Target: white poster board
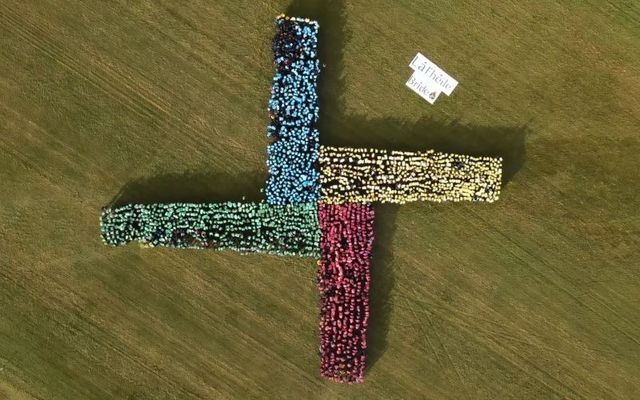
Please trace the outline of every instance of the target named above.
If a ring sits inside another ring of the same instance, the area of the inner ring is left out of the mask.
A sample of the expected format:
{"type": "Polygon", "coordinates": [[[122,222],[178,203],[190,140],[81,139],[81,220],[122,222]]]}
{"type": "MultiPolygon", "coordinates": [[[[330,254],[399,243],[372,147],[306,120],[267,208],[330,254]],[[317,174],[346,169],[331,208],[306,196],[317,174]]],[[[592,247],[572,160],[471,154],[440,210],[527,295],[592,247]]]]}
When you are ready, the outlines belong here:
{"type": "Polygon", "coordinates": [[[436,84],[431,80],[424,77],[422,73],[415,71],[406,83],[406,86],[410,88],[428,102],[433,105],[439,96],[441,92],[440,86],[436,84]]]}
{"type": "Polygon", "coordinates": [[[442,92],[449,96],[458,85],[458,81],[453,78],[426,57],[419,52],[414,58],[409,65],[414,71],[419,73],[424,76],[420,80],[427,81],[431,81],[435,85],[439,87],[442,92]]]}

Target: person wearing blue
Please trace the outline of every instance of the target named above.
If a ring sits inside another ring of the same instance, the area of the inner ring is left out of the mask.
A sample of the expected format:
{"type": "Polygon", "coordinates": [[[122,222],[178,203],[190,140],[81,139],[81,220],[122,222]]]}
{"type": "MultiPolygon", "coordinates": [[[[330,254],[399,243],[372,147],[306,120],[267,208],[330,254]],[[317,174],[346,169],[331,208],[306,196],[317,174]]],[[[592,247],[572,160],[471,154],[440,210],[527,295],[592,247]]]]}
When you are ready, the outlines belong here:
{"type": "Polygon", "coordinates": [[[268,136],[275,140],[269,145],[267,162],[270,174],[265,192],[269,204],[292,204],[318,201],[320,193],[317,160],[319,153],[319,133],[316,127],[319,116],[318,96],[316,90],[320,67],[317,57],[318,33],[318,22],[281,16],[276,19],[278,31],[273,41],[274,64],[276,71],[273,81],[269,108],[270,124],[267,130],[268,136]]]}

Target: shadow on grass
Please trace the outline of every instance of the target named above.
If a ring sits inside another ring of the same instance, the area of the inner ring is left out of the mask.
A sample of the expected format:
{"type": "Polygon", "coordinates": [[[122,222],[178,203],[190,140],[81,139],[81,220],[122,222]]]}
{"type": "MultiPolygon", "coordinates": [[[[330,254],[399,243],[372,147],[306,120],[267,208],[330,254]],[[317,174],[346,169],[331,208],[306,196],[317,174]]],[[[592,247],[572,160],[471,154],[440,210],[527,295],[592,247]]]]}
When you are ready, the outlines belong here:
{"type": "Polygon", "coordinates": [[[370,370],[385,352],[387,348],[387,340],[391,310],[391,293],[395,285],[395,279],[393,267],[393,256],[389,245],[396,230],[396,218],[399,209],[399,205],[376,205],[375,210],[374,230],[376,235],[373,246],[371,270],[370,319],[367,334],[367,360],[366,369],[370,370]]]}
{"type": "Polygon", "coordinates": [[[256,202],[265,199],[261,190],[265,185],[266,177],[266,171],[247,171],[235,175],[208,173],[189,172],[163,175],[149,178],[144,178],[127,183],[113,199],[108,206],[114,207],[132,203],[144,204],[181,202],[188,203],[204,203],[234,201],[256,202]]]}

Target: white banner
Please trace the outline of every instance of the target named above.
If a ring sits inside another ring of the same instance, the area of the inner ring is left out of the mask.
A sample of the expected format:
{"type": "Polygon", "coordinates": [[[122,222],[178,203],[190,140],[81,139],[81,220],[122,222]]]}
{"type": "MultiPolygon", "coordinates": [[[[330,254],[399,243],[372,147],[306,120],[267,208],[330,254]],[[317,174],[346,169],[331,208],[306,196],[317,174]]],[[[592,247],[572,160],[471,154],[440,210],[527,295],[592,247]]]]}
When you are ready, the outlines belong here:
{"type": "Polygon", "coordinates": [[[440,87],[432,81],[424,77],[422,73],[415,71],[406,83],[406,86],[410,88],[424,99],[431,104],[434,104],[441,92],[440,87]]]}
{"type": "Polygon", "coordinates": [[[424,77],[423,79],[431,80],[434,84],[439,86],[441,91],[449,96],[458,85],[458,81],[453,78],[426,57],[419,52],[414,58],[409,65],[414,71],[421,73],[424,77]]]}

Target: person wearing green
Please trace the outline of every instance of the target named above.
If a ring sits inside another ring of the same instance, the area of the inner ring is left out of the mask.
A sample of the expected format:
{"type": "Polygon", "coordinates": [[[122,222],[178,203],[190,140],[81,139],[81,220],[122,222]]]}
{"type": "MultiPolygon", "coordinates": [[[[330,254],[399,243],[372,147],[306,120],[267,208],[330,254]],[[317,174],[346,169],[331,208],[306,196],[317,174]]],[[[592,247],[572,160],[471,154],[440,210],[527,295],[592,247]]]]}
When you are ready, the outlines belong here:
{"type": "Polygon", "coordinates": [[[308,257],[318,257],[320,236],[316,203],[307,203],[292,205],[270,205],[266,203],[228,203],[202,204],[176,203],[144,205],[139,204],[103,209],[101,217],[101,230],[103,241],[110,246],[120,246],[137,241],[152,247],[160,246],[174,248],[232,250],[244,253],[266,253],[278,255],[294,255],[308,257]]]}

